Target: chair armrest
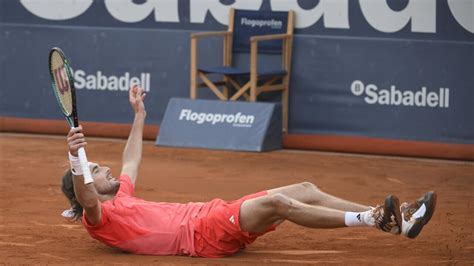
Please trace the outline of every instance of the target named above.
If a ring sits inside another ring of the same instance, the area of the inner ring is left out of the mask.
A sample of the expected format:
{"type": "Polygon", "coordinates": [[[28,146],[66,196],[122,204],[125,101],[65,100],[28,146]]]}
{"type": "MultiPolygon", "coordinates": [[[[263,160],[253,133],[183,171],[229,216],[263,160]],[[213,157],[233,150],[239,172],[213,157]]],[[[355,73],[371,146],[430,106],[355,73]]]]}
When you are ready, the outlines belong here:
{"type": "Polygon", "coordinates": [[[254,36],[250,38],[250,42],[267,41],[279,39],[288,39],[293,37],[293,35],[291,34],[274,34],[272,35],[266,35],[254,36]]]}
{"type": "Polygon", "coordinates": [[[233,33],[232,32],[224,31],[216,31],[212,32],[204,32],[192,33],[191,35],[191,39],[195,39],[208,37],[225,36],[229,36],[233,33]]]}
{"type": "MultiPolygon", "coordinates": [[[[292,40],[293,36],[293,34],[274,34],[270,35],[264,35],[254,36],[250,38],[250,58],[251,80],[256,79],[257,74],[256,74],[258,62],[258,42],[261,41],[268,41],[281,39],[285,41],[292,40]]],[[[288,59],[288,54],[292,55],[291,54],[291,51],[289,51],[283,47],[282,48],[282,54],[283,52],[282,61],[283,65],[286,59],[287,61],[288,59]]],[[[285,69],[287,69],[286,66],[285,69]]]]}

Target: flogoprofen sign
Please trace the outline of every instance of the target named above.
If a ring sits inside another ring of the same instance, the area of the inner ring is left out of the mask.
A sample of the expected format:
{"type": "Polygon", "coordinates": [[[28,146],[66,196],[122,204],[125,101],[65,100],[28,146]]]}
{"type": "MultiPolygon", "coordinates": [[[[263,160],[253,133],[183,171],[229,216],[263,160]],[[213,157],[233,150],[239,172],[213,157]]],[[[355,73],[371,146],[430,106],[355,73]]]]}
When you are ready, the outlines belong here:
{"type": "Polygon", "coordinates": [[[179,120],[189,121],[197,124],[201,124],[208,123],[212,125],[223,123],[231,124],[234,127],[251,127],[255,120],[255,115],[246,115],[241,112],[233,113],[216,113],[196,112],[191,109],[181,109],[179,116],[179,120]]]}
{"type": "Polygon", "coordinates": [[[210,100],[195,100],[179,98],[171,98],[166,109],[157,140],[156,145],[184,147],[192,147],[218,149],[253,151],[261,151],[272,150],[281,148],[281,109],[279,104],[270,103],[210,100]]]}

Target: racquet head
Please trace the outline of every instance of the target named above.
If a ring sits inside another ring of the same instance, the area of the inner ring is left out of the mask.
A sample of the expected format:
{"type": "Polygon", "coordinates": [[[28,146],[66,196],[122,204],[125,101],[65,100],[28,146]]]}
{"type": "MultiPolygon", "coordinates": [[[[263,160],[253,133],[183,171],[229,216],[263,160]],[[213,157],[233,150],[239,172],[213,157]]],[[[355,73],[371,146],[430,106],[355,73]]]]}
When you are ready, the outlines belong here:
{"type": "Polygon", "coordinates": [[[77,127],[78,123],[75,94],[74,81],[72,70],[69,64],[69,62],[60,48],[55,47],[51,49],[49,56],[49,69],[51,77],[53,90],[60,107],[70,127],[77,127]]]}
{"type": "MultiPolygon", "coordinates": [[[[52,81],[52,87],[60,108],[64,115],[68,123],[71,128],[79,126],[78,120],[75,95],[74,79],[72,74],[72,70],[66,57],[60,48],[54,47],[49,54],[49,69],[52,81]]],[[[84,148],[80,147],[77,151],[84,179],[84,183],[87,184],[94,182],[88,166],[88,162],[84,148]]],[[[66,212],[64,215],[71,214],[66,212]]]]}

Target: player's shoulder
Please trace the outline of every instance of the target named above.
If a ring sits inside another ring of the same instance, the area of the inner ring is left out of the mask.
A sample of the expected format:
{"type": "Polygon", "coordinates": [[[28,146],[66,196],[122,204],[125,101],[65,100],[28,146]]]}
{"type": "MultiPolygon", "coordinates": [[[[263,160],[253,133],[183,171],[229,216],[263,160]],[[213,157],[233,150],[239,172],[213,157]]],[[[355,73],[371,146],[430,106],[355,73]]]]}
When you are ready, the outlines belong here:
{"type": "Polygon", "coordinates": [[[118,179],[120,183],[119,193],[121,192],[128,195],[132,195],[134,191],[134,185],[131,178],[128,174],[124,174],[122,173],[119,177],[118,179]]]}

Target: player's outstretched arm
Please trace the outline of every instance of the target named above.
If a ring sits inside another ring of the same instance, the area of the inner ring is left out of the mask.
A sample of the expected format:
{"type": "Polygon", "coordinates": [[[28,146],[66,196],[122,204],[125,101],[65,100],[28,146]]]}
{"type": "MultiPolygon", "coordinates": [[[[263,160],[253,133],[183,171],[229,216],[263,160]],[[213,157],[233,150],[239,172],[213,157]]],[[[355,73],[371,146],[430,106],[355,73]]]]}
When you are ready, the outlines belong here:
{"type": "Polygon", "coordinates": [[[101,217],[101,209],[100,202],[98,198],[94,183],[84,184],[84,179],[80,165],[78,157],[78,149],[87,145],[87,142],[85,142],[84,134],[82,132],[82,126],[71,129],[68,134],[67,139],[69,150],[69,155],[71,163],[71,168],[73,175],[74,190],[78,201],[84,209],[86,213],[86,218],[91,225],[99,224],[101,217]]]}
{"type": "Polygon", "coordinates": [[[131,179],[133,184],[135,184],[141,160],[142,152],[142,146],[143,130],[145,121],[146,113],[144,102],[144,99],[146,95],[143,90],[143,89],[136,85],[130,89],[129,94],[129,101],[133,109],[135,114],[133,123],[131,131],[129,135],[128,140],[123,153],[122,164],[122,170],[121,174],[127,174],[131,179]]]}

